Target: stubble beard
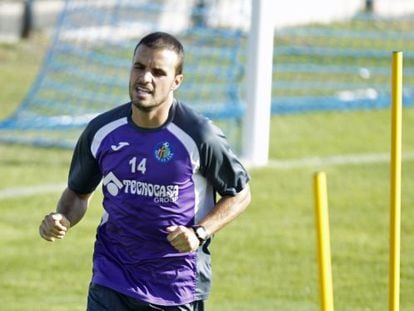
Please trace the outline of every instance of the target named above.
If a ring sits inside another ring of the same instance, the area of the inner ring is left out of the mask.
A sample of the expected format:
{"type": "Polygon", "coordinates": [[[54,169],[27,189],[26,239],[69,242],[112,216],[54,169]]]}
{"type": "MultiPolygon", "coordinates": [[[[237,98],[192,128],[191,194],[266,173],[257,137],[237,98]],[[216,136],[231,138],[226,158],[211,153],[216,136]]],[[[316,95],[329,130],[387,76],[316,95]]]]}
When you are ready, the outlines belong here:
{"type": "Polygon", "coordinates": [[[149,104],[146,105],[143,100],[138,99],[133,97],[133,90],[130,85],[129,94],[132,105],[140,111],[146,113],[148,113],[152,111],[157,108],[160,104],[155,102],[153,98],[151,98],[149,104]]]}
{"type": "Polygon", "coordinates": [[[168,96],[163,97],[165,98],[160,98],[157,102],[151,95],[151,98],[146,100],[141,100],[133,97],[133,92],[130,88],[130,98],[132,105],[140,111],[144,113],[149,113],[160,108],[162,106],[168,102],[168,96]],[[146,105],[145,101],[146,102],[148,103],[146,105]],[[148,102],[146,101],[149,100],[148,102]]]}
{"type": "Polygon", "coordinates": [[[155,109],[160,105],[154,105],[146,106],[141,103],[141,101],[137,100],[131,100],[132,105],[140,111],[145,113],[149,113],[155,109]]]}

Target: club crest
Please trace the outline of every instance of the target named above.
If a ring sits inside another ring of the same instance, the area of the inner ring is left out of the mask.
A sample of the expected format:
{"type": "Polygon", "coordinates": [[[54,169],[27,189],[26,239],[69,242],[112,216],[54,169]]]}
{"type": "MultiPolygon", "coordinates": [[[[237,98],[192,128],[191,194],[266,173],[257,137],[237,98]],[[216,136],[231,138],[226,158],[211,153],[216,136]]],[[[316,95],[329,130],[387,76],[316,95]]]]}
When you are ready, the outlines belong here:
{"type": "Polygon", "coordinates": [[[173,149],[169,142],[159,142],[155,147],[154,154],[156,159],[161,162],[165,163],[170,161],[173,158],[174,154],[173,149]]]}

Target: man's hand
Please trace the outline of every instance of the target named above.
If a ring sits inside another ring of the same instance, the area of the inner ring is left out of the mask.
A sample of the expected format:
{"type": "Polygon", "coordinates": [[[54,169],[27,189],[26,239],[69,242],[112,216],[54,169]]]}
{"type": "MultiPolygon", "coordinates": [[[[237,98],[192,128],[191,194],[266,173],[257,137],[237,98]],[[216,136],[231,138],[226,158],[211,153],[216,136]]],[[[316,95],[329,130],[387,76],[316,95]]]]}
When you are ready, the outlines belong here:
{"type": "Polygon", "coordinates": [[[48,241],[53,242],[57,239],[63,239],[66,233],[70,227],[70,223],[68,219],[63,215],[59,213],[51,213],[46,215],[40,225],[39,230],[40,236],[44,239],[48,241]]]}
{"type": "Polygon", "coordinates": [[[167,239],[174,248],[181,252],[191,252],[196,250],[200,245],[199,239],[197,237],[193,229],[183,226],[171,226],[166,229],[169,233],[167,239]]]}

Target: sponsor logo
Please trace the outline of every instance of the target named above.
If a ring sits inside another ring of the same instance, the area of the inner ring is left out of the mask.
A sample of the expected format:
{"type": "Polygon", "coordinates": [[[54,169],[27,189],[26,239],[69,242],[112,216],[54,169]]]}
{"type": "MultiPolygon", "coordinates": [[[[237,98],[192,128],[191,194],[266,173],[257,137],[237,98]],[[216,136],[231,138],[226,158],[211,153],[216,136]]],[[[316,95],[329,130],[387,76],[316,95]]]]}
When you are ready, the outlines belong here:
{"type": "Polygon", "coordinates": [[[129,146],[129,142],[120,142],[116,145],[111,145],[111,149],[114,151],[118,151],[123,148],[127,146],[129,146]]]}
{"type": "Polygon", "coordinates": [[[110,171],[103,179],[103,184],[106,188],[109,193],[113,196],[117,196],[121,191],[126,194],[131,194],[139,196],[153,198],[154,203],[163,203],[176,202],[179,196],[179,186],[172,184],[166,185],[156,184],[134,180],[128,179],[120,180],[110,171]]]}
{"type": "Polygon", "coordinates": [[[154,203],[164,203],[173,202],[177,201],[179,194],[179,185],[165,185],[155,184],[133,180],[123,180],[124,189],[124,193],[134,194],[135,195],[149,197],[154,198],[154,203]]]}
{"type": "Polygon", "coordinates": [[[156,159],[160,162],[164,163],[168,162],[173,158],[174,154],[173,148],[172,147],[169,142],[160,142],[155,146],[154,155],[156,159]]]}
{"type": "Polygon", "coordinates": [[[123,183],[111,172],[110,171],[103,179],[103,185],[106,186],[108,192],[113,196],[114,196],[118,195],[119,191],[119,190],[123,188],[123,183]]]}

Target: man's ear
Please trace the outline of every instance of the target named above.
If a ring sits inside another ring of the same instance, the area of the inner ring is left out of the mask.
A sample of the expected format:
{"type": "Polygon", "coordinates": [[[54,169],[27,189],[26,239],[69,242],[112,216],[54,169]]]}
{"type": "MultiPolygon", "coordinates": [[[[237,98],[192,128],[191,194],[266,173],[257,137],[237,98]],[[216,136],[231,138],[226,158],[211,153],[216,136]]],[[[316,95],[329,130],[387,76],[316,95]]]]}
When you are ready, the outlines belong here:
{"type": "Polygon", "coordinates": [[[171,91],[174,91],[179,88],[179,87],[181,84],[183,80],[183,74],[180,74],[175,76],[174,82],[171,89],[173,90],[171,91]]]}

